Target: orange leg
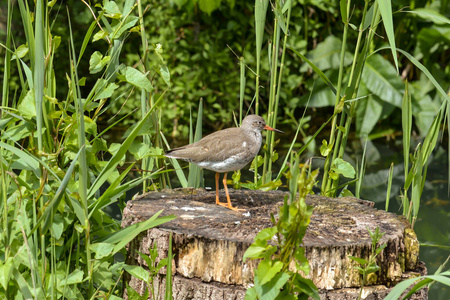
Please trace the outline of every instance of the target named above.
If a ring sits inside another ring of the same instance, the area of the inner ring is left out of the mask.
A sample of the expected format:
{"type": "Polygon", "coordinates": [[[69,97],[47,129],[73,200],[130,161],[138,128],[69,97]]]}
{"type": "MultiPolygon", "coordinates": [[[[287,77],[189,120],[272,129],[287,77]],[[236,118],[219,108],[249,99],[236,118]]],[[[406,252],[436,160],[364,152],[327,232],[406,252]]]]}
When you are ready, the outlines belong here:
{"type": "MultiPolygon", "coordinates": [[[[216,204],[218,205],[225,206],[226,208],[227,204],[228,203],[223,203],[219,201],[219,181],[220,173],[216,173],[215,175],[216,191],[216,204]]],[[[228,196],[228,191],[227,194],[228,196]]]]}
{"type": "MultiPolygon", "coordinates": [[[[227,172],[224,173],[223,183],[225,190],[227,199],[227,203],[226,207],[229,209],[236,211],[246,211],[243,209],[239,209],[236,207],[234,207],[232,206],[229,194],[227,186],[227,172]]],[[[222,205],[221,203],[220,205],[222,205]]]]}

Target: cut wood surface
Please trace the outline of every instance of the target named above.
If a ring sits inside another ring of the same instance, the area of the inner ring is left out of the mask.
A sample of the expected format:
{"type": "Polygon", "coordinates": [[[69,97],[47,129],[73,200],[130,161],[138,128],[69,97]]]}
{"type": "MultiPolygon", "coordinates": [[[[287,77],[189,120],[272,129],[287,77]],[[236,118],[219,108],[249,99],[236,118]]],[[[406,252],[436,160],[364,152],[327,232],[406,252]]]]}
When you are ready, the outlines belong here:
{"type": "MultiPolygon", "coordinates": [[[[134,240],[129,246],[129,255],[126,263],[145,265],[136,252],[148,253],[148,249],[156,243],[161,259],[167,256],[169,233],[173,232],[173,249],[174,299],[242,299],[246,288],[253,282],[253,271],[257,266],[257,261],[242,261],[243,254],[260,230],[271,226],[270,213],[276,216],[284,198],[288,193],[279,191],[266,192],[245,190],[230,190],[233,205],[246,211],[235,212],[215,204],[215,193],[201,189],[177,189],[145,194],[128,203],[124,211],[122,226],[124,227],[147,219],[162,209],[162,215],[176,215],[177,219],[149,230],[134,240]]],[[[352,198],[329,198],[318,196],[308,196],[306,202],[315,208],[304,240],[305,254],[308,259],[311,270],[307,277],[313,280],[323,296],[332,297],[333,293],[351,295],[352,291],[357,291],[362,282],[360,274],[353,268],[358,265],[347,257],[351,255],[368,259],[371,249],[371,241],[367,228],[373,231],[378,225],[384,234],[380,242],[388,244],[379,256],[377,262],[381,269],[370,277],[366,291],[369,295],[378,289],[379,295],[388,293],[390,287],[401,280],[426,273],[426,267],[418,265],[419,244],[414,232],[403,217],[373,208],[373,202],[352,198]]],[[[142,282],[132,278],[129,284],[141,292],[144,287],[142,282]]],[[[161,274],[155,281],[156,286],[164,281],[165,270],[161,270],[161,274]]],[[[353,299],[351,296],[334,299],[353,299]]]]}

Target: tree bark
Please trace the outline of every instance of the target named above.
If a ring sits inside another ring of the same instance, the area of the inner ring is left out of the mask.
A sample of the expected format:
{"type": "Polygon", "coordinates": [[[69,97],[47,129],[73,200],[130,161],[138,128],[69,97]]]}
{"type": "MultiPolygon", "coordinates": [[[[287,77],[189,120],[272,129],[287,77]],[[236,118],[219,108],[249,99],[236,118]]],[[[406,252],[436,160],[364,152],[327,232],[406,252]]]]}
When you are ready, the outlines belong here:
{"type": "MultiPolygon", "coordinates": [[[[148,254],[148,249],[156,243],[160,260],[167,256],[170,232],[173,232],[173,251],[174,257],[172,263],[173,285],[173,299],[244,299],[245,291],[253,282],[253,271],[259,265],[257,261],[250,260],[243,262],[242,256],[259,231],[271,226],[270,214],[276,216],[284,198],[289,193],[278,191],[266,192],[245,190],[229,191],[233,204],[246,211],[235,212],[215,204],[215,193],[199,189],[177,189],[150,193],[128,202],[124,211],[122,227],[147,219],[163,208],[163,215],[176,215],[177,219],[149,230],[138,237],[129,245],[127,263],[141,265],[147,267],[135,250],[148,254]]],[[[311,279],[320,290],[321,298],[326,299],[357,299],[363,278],[355,268],[358,264],[347,257],[354,256],[368,259],[371,251],[371,240],[367,229],[374,231],[377,225],[384,234],[379,244],[387,243],[386,247],[376,259],[380,270],[370,276],[364,290],[365,299],[381,299],[388,294],[392,286],[404,279],[426,274],[426,269],[423,263],[419,265],[419,243],[414,232],[403,217],[373,208],[373,202],[348,197],[335,199],[318,196],[307,196],[306,203],[315,207],[303,244],[311,270],[306,277],[311,279]]],[[[163,300],[166,269],[162,269],[153,284],[163,300]]],[[[130,285],[142,294],[147,286],[134,278],[126,278],[130,285]]],[[[414,296],[418,299],[427,299],[427,290],[422,290],[414,296]]],[[[221,193],[221,200],[225,196],[221,193]]]]}

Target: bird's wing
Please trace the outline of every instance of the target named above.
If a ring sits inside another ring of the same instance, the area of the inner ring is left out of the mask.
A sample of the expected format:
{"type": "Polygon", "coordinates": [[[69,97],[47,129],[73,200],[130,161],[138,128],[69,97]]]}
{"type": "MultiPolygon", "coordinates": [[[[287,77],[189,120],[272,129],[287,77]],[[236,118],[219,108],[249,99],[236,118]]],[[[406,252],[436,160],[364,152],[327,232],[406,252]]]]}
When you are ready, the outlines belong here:
{"type": "Polygon", "coordinates": [[[195,143],[174,149],[166,154],[176,158],[184,159],[191,162],[200,162],[208,160],[209,162],[222,161],[230,157],[242,153],[250,145],[245,145],[242,140],[241,131],[236,128],[231,128],[213,133],[207,136],[195,143]]]}

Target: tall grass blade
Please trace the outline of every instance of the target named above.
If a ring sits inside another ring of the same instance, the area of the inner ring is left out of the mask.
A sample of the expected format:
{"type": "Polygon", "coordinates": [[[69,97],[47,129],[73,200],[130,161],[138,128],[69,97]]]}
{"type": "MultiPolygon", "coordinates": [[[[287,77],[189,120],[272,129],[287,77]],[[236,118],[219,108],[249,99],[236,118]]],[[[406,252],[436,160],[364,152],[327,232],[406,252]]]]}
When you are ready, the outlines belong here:
{"type": "MultiPolygon", "coordinates": [[[[197,188],[202,186],[203,170],[195,164],[189,163],[188,186],[191,187],[197,188]]],[[[202,127],[203,105],[203,99],[200,99],[196,124],[195,131],[195,135],[193,136],[192,121],[192,117],[191,115],[190,128],[190,143],[199,141],[202,137],[202,127]]]]}
{"type": "Polygon", "coordinates": [[[366,167],[366,156],[367,142],[367,138],[364,145],[363,155],[361,161],[361,165],[359,175],[356,183],[355,192],[355,197],[358,198],[360,197],[360,192],[362,188],[362,184],[364,180],[364,176],[366,167]]]}
{"type": "Polygon", "coordinates": [[[109,243],[115,245],[112,253],[114,254],[121,250],[130,242],[141,232],[170,221],[177,217],[173,215],[168,216],[158,217],[163,211],[161,210],[152,216],[152,217],[145,221],[137,223],[122,229],[107,236],[99,239],[95,240],[96,243],[109,243]]]}
{"type": "Polygon", "coordinates": [[[402,118],[403,140],[403,148],[404,164],[405,180],[407,176],[409,168],[410,140],[412,127],[412,113],[411,100],[411,96],[409,90],[408,83],[406,80],[405,85],[405,92],[402,103],[402,118]]]}
{"type": "MultiPolygon", "coordinates": [[[[450,278],[448,278],[450,275],[450,270],[443,272],[438,275],[429,275],[412,278],[402,281],[395,286],[391,291],[384,299],[385,300],[396,300],[401,298],[401,296],[405,290],[407,290],[409,286],[415,283],[420,284],[420,280],[426,279],[439,282],[448,286],[450,286],[450,278]]],[[[426,282],[429,283],[430,281],[426,282]]]]}
{"type": "Polygon", "coordinates": [[[390,200],[391,191],[392,185],[393,175],[394,167],[394,163],[391,163],[391,164],[388,175],[388,185],[387,189],[386,196],[385,210],[388,211],[390,200]]]}
{"type": "Polygon", "coordinates": [[[269,0],[255,0],[255,25],[256,47],[256,81],[255,88],[256,86],[255,99],[255,113],[259,115],[259,88],[260,70],[261,54],[264,31],[265,22],[269,0]]]}
{"type": "Polygon", "coordinates": [[[164,299],[167,300],[172,300],[172,261],[173,257],[172,250],[172,232],[170,232],[169,240],[167,261],[166,272],[166,279],[165,294],[164,299]]]}
{"type": "Polygon", "coordinates": [[[394,62],[397,72],[398,74],[398,63],[395,39],[393,22],[392,13],[392,8],[391,1],[389,0],[377,0],[379,7],[384,26],[388,39],[392,53],[394,62]]]}
{"type": "Polygon", "coordinates": [[[144,116],[136,125],[129,135],[122,144],[119,149],[108,162],[94,181],[94,182],[88,191],[88,198],[92,198],[96,192],[108,179],[127,151],[138,134],[145,122],[152,112],[156,110],[156,109],[162,101],[163,97],[167,90],[165,90],[160,97],[154,104],[147,112],[144,116]]]}
{"type": "Polygon", "coordinates": [[[44,84],[44,41],[44,6],[44,1],[37,1],[36,6],[36,13],[35,32],[36,36],[35,43],[35,49],[36,53],[33,76],[34,80],[34,93],[36,109],[36,117],[37,133],[38,147],[39,151],[44,151],[43,142],[43,130],[44,132],[43,123],[43,106],[44,84]]]}
{"type": "MultiPolygon", "coordinates": [[[[178,179],[179,180],[182,187],[185,188],[189,186],[188,184],[188,180],[187,180],[185,175],[177,159],[171,158],[169,158],[170,161],[173,166],[178,179]]],[[[170,148],[170,147],[167,141],[167,140],[163,134],[161,134],[161,137],[164,143],[169,150],[170,148]]]]}
{"type": "Polygon", "coordinates": [[[242,56],[240,59],[240,95],[239,100],[240,98],[239,105],[239,126],[241,125],[243,117],[243,106],[245,94],[246,81],[245,72],[245,66],[244,59],[242,56]]]}

